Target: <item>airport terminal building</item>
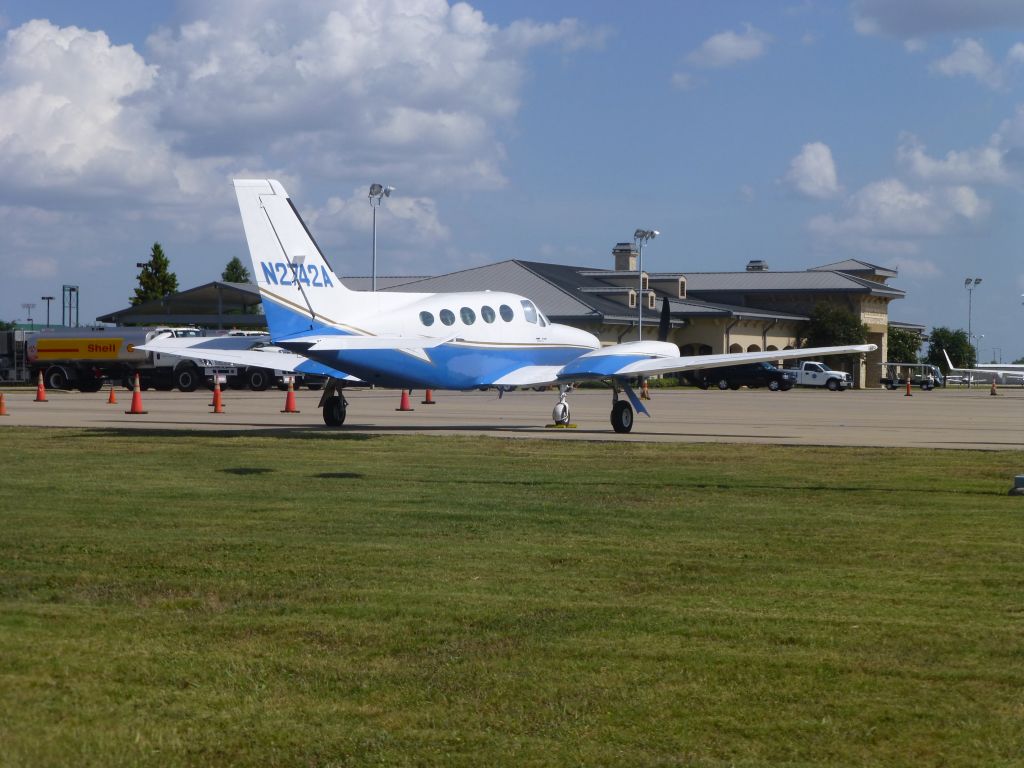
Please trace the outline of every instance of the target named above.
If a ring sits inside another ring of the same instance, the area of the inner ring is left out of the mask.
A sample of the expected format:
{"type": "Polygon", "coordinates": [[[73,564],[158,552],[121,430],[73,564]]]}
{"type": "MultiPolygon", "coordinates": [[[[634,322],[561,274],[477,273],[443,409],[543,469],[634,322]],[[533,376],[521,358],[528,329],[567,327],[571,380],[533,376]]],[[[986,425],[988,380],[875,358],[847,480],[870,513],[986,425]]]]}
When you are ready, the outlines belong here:
{"type": "MultiPolygon", "coordinates": [[[[637,273],[637,253],[632,243],[620,243],[612,250],[612,263],[605,269],[563,265],[515,259],[432,277],[377,277],[378,290],[420,292],[503,290],[530,297],[551,320],[591,331],[607,344],[636,339],[641,309],[643,338],[656,338],[664,301],[668,302],[670,325],[668,340],[678,345],[683,355],[788,349],[797,345],[803,327],[816,304],[827,303],[851,310],[869,329],[869,342],[879,346],[875,353],[834,364],[852,372],[856,386],[878,387],[878,364],[886,359],[889,302],[906,294],[886,284],[898,272],[853,258],[800,271],[771,271],[763,261],[752,261],[740,272],[637,273]]],[[[97,318],[115,324],[191,324],[222,328],[257,328],[266,326],[255,285],[214,282],[97,318]]],[[[369,291],[369,277],[342,277],[348,287],[369,291]]]]}

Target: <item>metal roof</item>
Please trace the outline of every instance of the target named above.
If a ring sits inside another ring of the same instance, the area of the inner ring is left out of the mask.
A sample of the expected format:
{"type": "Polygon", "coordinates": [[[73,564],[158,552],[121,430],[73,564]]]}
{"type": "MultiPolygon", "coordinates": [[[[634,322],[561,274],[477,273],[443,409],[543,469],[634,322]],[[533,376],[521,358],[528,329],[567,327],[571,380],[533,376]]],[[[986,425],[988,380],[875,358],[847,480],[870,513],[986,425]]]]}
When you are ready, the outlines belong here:
{"type": "Polygon", "coordinates": [[[178,323],[229,326],[265,327],[259,290],[254,284],[215,281],[98,317],[97,321],[124,324],[178,323]]]}
{"type": "Polygon", "coordinates": [[[725,294],[768,292],[778,293],[821,292],[833,293],[842,292],[865,293],[896,298],[905,296],[903,291],[875,282],[837,271],[809,270],[788,272],[778,271],[742,272],[686,272],[688,294],[701,293],[725,294]]]}
{"type": "Polygon", "coordinates": [[[894,277],[898,276],[898,270],[873,264],[857,259],[847,259],[816,267],[812,267],[810,271],[828,271],[851,272],[855,273],[860,272],[865,272],[884,277],[894,277]]]}

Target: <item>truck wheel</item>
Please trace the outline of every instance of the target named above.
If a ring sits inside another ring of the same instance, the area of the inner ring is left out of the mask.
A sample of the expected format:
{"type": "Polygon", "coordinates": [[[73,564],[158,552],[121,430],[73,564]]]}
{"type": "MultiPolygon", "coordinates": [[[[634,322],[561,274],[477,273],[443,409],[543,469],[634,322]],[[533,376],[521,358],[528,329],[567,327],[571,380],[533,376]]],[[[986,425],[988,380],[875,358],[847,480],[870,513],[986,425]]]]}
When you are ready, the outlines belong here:
{"type": "Polygon", "coordinates": [[[201,376],[195,366],[187,365],[177,370],[174,375],[175,383],[176,387],[182,392],[193,392],[198,388],[201,376]]]}
{"type": "Polygon", "coordinates": [[[264,391],[269,387],[270,381],[270,375],[263,369],[258,368],[248,369],[246,376],[246,381],[248,388],[254,391],[264,391]]]}
{"type": "Polygon", "coordinates": [[[100,390],[103,385],[103,379],[93,377],[86,379],[80,379],[78,382],[78,390],[84,393],[94,393],[100,390]]]}
{"type": "Polygon", "coordinates": [[[719,389],[724,391],[729,388],[729,381],[724,379],[719,380],[717,385],[719,389]]]}
{"type": "Polygon", "coordinates": [[[838,379],[832,378],[827,381],[826,386],[829,391],[838,391],[840,388],[838,379]]]}
{"type": "Polygon", "coordinates": [[[779,391],[781,386],[778,381],[773,380],[768,382],[767,386],[770,391],[774,392],[779,391]]]}
{"type": "Polygon", "coordinates": [[[44,379],[48,388],[55,389],[68,389],[69,379],[64,369],[58,366],[52,366],[44,373],[44,379]]]}

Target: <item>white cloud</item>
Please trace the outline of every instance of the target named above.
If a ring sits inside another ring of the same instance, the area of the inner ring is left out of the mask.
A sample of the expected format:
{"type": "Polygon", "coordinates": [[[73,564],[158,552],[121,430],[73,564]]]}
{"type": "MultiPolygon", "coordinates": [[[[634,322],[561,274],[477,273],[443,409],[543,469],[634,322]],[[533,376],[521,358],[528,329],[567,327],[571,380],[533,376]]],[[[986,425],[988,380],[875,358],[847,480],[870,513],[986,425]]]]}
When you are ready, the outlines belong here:
{"type": "MultiPolygon", "coordinates": [[[[377,209],[378,239],[388,238],[393,242],[431,244],[447,240],[450,234],[448,228],[440,222],[436,202],[430,197],[403,196],[399,189],[377,209]]],[[[347,198],[331,196],[321,208],[303,212],[303,217],[312,228],[319,233],[343,240],[355,233],[360,236],[369,234],[372,229],[373,214],[365,188],[353,189],[347,198]]]]}
{"type": "Polygon", "coordinates": [[[690,90],[694,88],[696,84],[695,79],[692,74],[684,72],[675,72],[671,78],[671,83],[676,89],[683,90],[690,90]]]}
{"type": "Polygon", "coordinates": [[[948,77],[963,76],[973,77],[981,83],[991,88],[1000,88],[1003,83],[1003,75],[1000,67],[996,64],[977,40],[970,38],[954,41],[954,51],[947,57],[934,61],[931,66],[931,70],[948,77]]]}
{"type": "Polygon", "coordinates": [[[758,58],[764,54],[771,37],[767,34],[746,23],[744,31],[738,33],[730,30],[716,34],[706,40],[687,56],[687,60],[695,66],[706,68],[724,68],[758,58]]]}
{"type": "Polygon", "coordinates": [[[891,178],[869,184],[852,195],[845,202],[843,215],[828,214],[813,218],[809,223],[810,232],[836,246],[885,253],[913,254],[919,251],[921,238],[935,237],[946,234],[961,226],[977,223],[987,217],[991,204],[980,198],[972,188],[964,185],[913,191],[898,179],[891,178]]]}
{"type": "Polygon", "coordinates": [[[804,145],[801,151],[791,162],[786,178],[801,194],[818,199],[827,199],[833,197],[841,191],[834,162],[830,148],[822,142],[812,142],[804,145]]]}
{"type": "Polygon", "coordinates": [[[557,23],[548,23],[540,24],[527,20],[513,21],[504,33],[504,37],[508,44],[524,48],[560,43],[564,51],[569,52],[585,49],[603,49],[612,31],[607,27],[589,28],[574,18],[566,18],[557,23]]]}
{"type": "Polygon", "coordinates": [[[996,184],[1009,184],[1015,180],[1015,175],[1005,166],[1006,150],[1000,146],[998,137],[993,137],[993,142],[986,146],[962,151],[950,151],[941,159],[933,158],[926,153],[926,148],[915,136],[907,134],[903,137],[897,152],[898,161],[917,177],[925,181],[945,183],[996,184]]]}

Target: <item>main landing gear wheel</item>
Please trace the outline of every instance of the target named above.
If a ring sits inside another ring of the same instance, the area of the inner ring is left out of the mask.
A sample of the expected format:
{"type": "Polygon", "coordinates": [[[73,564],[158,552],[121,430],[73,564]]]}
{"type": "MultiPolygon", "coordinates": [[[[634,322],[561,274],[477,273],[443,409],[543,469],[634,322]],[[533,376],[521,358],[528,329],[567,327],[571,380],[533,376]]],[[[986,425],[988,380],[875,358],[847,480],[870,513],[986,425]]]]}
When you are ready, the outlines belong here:
{"type": "Polygon", "coordinates": [[[628,402],[624,400],[619,400],[614,402],[611,414],[611,423],[616,433],[629,433],[632,429],[634,418],[634,413],[632,408],[628,402]]]}
{"type": "Polygon", "coordinates": [[[327,399],[323,407],[323,417],[324,421],[327,426],[335,427],[343,425],[346,417],[347,404],[343,397],[338,395],[333,395],[327,399]]]}

